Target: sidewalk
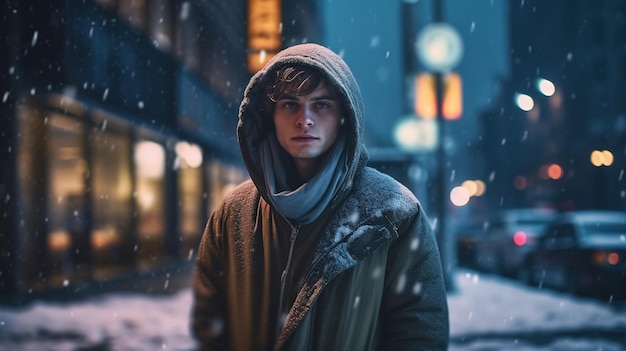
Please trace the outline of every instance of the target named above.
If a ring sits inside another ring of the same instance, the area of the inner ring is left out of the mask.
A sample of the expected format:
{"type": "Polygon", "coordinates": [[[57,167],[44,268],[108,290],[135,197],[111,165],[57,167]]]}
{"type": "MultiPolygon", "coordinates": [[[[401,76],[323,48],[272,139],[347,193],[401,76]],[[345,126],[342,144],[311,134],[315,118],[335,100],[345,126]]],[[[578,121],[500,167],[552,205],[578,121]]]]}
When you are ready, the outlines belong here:
{"type": "MultiPolygon", "coordinates": [[[[604,302],[573,297],[543,289],[533,289],[512,281],[468,271],[459,271],[454,275],[457,291],[449,295],[451,326],[451,350],[598,350],[609,351],[626,349],[626,310],[616,302],[604,302]]],[[[112,293],[82,301],[57,303],[37,302],[22,308],[0,308],[0,351],[124,351],[167,350],[190,351],[195,347],[188,330],[188,318],[192,301],[190,288],[185,288],[170,295],[153,295],[112,293]]]]}

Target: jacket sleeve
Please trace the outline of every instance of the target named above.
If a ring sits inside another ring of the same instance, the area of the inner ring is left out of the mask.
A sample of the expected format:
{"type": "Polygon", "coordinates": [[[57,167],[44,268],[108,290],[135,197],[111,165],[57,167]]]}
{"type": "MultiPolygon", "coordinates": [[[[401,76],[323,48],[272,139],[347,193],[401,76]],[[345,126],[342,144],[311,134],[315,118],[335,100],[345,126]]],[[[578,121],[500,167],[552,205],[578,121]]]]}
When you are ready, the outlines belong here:
{"type": "Polygon", "coordinates": [[[447,299],[438,247],[432,230],[420,206],[418,214],[396,225],[400,236],[391,246],[388,258],[385,285],[384,300],[382,308],[383,327],[381,347],[384,350],[446,350],[449,342],[449,321],[447,299]]]}
{"type": "Polygon", "coordinates": [[[223,207],[213,213],[206,226],[200,244],[197,256],[195,269],[193,275],[193,305],[191,315],[191,330],[198,343],[200,350],[228,350],[226,331],[227,324],[226,317],[226,302],[224,286],[224,273],[222,247],[222,229],[223,207]]]}

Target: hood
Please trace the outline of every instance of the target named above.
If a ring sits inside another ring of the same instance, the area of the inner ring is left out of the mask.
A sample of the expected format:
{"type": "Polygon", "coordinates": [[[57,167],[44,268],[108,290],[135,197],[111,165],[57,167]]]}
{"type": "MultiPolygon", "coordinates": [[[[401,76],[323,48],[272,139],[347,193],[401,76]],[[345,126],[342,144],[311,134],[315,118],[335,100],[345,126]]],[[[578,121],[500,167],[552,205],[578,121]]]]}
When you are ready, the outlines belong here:
{"type": "Polygon", "coordinates": [[[332,51],[320,45],[310,43],[293,46],[285,49],[272,58],[265,67],[254,75],[250,80],[244,92],[244,96],[240,106],[237,134],[243,160],[253,181],[266,201],[269,196],[260,162],[259,145],[268,135],[273,127],[270,122],[271,116],[267,116],[263,108],[268,83],[276,70],[286,65],[295,64],[312,67],[320,72],[327,82],[333,85],[343,100],[344,109],[346,114],[345,134],[348,151],[346,177],[334,199],[334,204],[349,191],[355,174],[367,161],[367,152],[363,143],[363,129],[364,113],[362,96],[358,85],[350,69],[343,59],[332,51]]]}

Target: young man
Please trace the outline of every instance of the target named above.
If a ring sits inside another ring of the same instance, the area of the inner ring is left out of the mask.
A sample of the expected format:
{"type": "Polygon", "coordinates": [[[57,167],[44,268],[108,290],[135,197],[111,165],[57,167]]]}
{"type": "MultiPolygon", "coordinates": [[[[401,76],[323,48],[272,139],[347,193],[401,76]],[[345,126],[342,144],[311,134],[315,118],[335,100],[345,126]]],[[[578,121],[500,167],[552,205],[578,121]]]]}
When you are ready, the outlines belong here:
{"type": "Polygon", "coordinates": [[[303,44],[284,49],[250,80],[240,107],[237,131],[242,156],[251,178],[231,192],[209,220],[200,245],[194,279],[193,332],[203,350],[261,351],[266,350],[446,350],[448,341],[448,312],[440,259],[435,239],[419,202],[410,191],[392,178],[366,166],[367,153],[362,141],[364,116],[362,98],[356,81],[346,63],[332,51],[315,44],[303,44]]]}

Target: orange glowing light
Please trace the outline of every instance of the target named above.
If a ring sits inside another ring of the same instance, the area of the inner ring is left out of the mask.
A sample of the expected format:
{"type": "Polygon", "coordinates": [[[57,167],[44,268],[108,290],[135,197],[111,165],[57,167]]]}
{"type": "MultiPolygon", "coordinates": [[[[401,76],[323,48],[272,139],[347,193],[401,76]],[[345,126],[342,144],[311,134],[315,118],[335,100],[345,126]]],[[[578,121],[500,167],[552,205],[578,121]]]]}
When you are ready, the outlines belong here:
{"type": "Polygon", "coordinates": [[[444,96],[442,110],[442,114],[445,119],[454,120],[461,118],[463,108],[462,95],[462,83],[460,75],[451,72],[444,77],[444,96]]]}
{"type": "Polygon", "coordinates": [[[613,154],[609,151],[608,150],[604,150],[602,151],[601,151],[603,158],[603,163],[605,166],[609,166],[613,164],[614,158],[613,154]]]}
{"type": "Polygon", "coordinates": [[[435,78],[433,74],[424,73],[417,75],[415,82],[415,111],[418,116],[425,119],[434,119],[437,114],[435,83],[435,78]]]}
{"type": "Polygon", "coordinates": [[[563,170],[561,166],[557,164],[552,164],[548,166],[547,171],[549,178],[556,180],[561,178],[563,174],[563,170]]]}
{"type": "MultiPolygon", "coordinates": [[[[435,75],[430,73],[421,73],[415,79],[415,113],[422,118],[427,119],[434,119],[437,115],[436,84],[435,75]]],[[[463,108],[462,95],[462,80],[459,74],[455,73],[447,73],[442,78],[443,90],[442,109],[441,113],[443,118],[450,120],[455,120],[461,117],[463,108]]]]}
{"type": "Polygon", "coordinates": [[[590,160],[593,165],[597,167],[606,166],[608,166],[607,167],[612,165],[614,160],[614,157],[611,151],[607,150],[593,150],[590,156],[590,160]]]}

